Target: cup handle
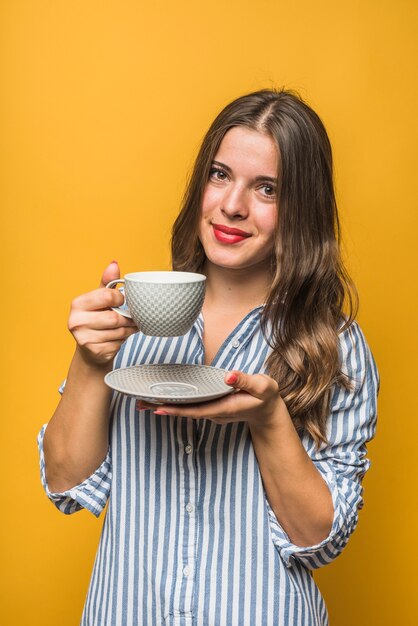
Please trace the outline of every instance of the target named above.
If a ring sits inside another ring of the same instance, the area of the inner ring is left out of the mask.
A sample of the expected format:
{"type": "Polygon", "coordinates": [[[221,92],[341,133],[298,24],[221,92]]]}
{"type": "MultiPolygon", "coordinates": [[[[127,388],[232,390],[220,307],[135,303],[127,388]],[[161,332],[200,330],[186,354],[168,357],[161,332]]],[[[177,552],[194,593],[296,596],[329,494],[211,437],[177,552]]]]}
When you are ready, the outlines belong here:
{"type": "MultiPolygon", "coordinates": [[[[111,307],[114,311],[125,317],[132,319],[132,317],[129,312],[130,311],[126,308],[118,307],[111,307]]],[[[125,280],[120,278],[119,279],[115,279],[109,282],[106,286],[106,288],[110,288],[114,289],[117,284],[124,284],[125,280]]]]}

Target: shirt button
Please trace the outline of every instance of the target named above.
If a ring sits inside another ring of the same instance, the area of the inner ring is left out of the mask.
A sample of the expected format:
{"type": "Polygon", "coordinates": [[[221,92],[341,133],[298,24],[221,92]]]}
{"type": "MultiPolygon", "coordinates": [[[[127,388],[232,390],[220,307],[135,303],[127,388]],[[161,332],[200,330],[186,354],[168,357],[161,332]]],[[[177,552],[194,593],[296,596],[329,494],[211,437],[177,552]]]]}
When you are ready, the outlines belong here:
{"type": "Polygon", "coordinates": [[[188,503],[185,508],[188,513],[192,513],[194,510],[194,508],[192,504],[190,503],[188,503]]]}
{"type": "Polygon", "coordinates": [[[232,345],[233,348],[238,348],[240,345],[240,343],[238,339],[234,339],[236,340],[233,340],[231,345],[232,345]]]}
{"type": "Polygon", "coordinates": [[[185,447],[185,450],[186,454],[191,454],[192,450],[192,446],[189,444],[188,443],[185,447]]]}
{"type": "Polygon", "coordinates": [[[187,577],[189,576],[191,572],[191,568],[189,566],[185,566],[183,569],[183,575],[187,577]]]}

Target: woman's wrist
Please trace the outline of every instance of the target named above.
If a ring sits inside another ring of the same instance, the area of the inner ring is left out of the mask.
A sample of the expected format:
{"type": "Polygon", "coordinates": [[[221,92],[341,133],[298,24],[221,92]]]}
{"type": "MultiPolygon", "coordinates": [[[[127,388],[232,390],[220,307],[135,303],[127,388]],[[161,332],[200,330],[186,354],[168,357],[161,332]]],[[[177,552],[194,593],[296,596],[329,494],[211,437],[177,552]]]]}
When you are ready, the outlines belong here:
{"type": "Polygon", "coordinates": [[[90,356],[88,352],[78,345],[77,345],[74,356],[74,361],[76,362],[78,367],[82,367],[86,374],[96,375],[103,376],[112,371],[113,367],[113,359],[106,362],[98,362],[92,358],[90,356]]]}
{"type": "Polygon", "coordinates": [[[251,430],[261,435],[271,436],[272,433],[279,433],[288,428],[292,421],[283,398],[278,393],[276,398],[270,402],[271,404],[262,416],[251,421],[250,426],[251,430]]]}

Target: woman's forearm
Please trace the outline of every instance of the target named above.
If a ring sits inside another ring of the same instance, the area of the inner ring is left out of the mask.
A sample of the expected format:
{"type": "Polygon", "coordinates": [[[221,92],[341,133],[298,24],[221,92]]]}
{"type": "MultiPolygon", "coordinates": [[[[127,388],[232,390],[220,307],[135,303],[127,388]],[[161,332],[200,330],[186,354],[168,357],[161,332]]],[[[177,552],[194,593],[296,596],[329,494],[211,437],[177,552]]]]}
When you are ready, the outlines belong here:
{"type": "Polygon", "coordinates": [[[44,449],[46,473],[49,489],[53,492],[60,492],[70,488],[81,482],[94,472],[104,459],[108,450],[109,406],[111,391],[104,383],[104,376],[111,368],[111,363],[100,366],[87,362],[78,347],[70,367],[64,393],[57,408],[46,429],[44,440],[44,449]]]}
{"type": "Polygon", "coordinates": [[[307,453],[302,444],[283,401],[281,400],[274,420],[270,420],[267,426],[250,423],[250,431],[264,486],[268,500],[278,520],[294,545],[304,547],[317,544],[327,537],[331,529],[333,518],[333,506],[331,494],[327,485],[307,453]]]}

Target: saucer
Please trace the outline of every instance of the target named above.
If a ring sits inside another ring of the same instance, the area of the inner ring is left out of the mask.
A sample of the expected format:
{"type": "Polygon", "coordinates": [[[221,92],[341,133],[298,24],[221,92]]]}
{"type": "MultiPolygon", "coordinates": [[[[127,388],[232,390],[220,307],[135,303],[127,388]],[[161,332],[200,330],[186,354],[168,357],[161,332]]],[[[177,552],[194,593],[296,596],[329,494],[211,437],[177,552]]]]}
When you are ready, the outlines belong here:
{"type": "Polygon", "coordinates": [[[235,390],[224,383],[224,378],[227,371],[222,369],[201,365],[165,364],[151,364],[134,366],[114,370],[106,375],[104,379],[105,383],[115,391],[155,404],[170,404],[177,403],[182,404],[199,403],[215,399],[231,393],[235,390]]]}

